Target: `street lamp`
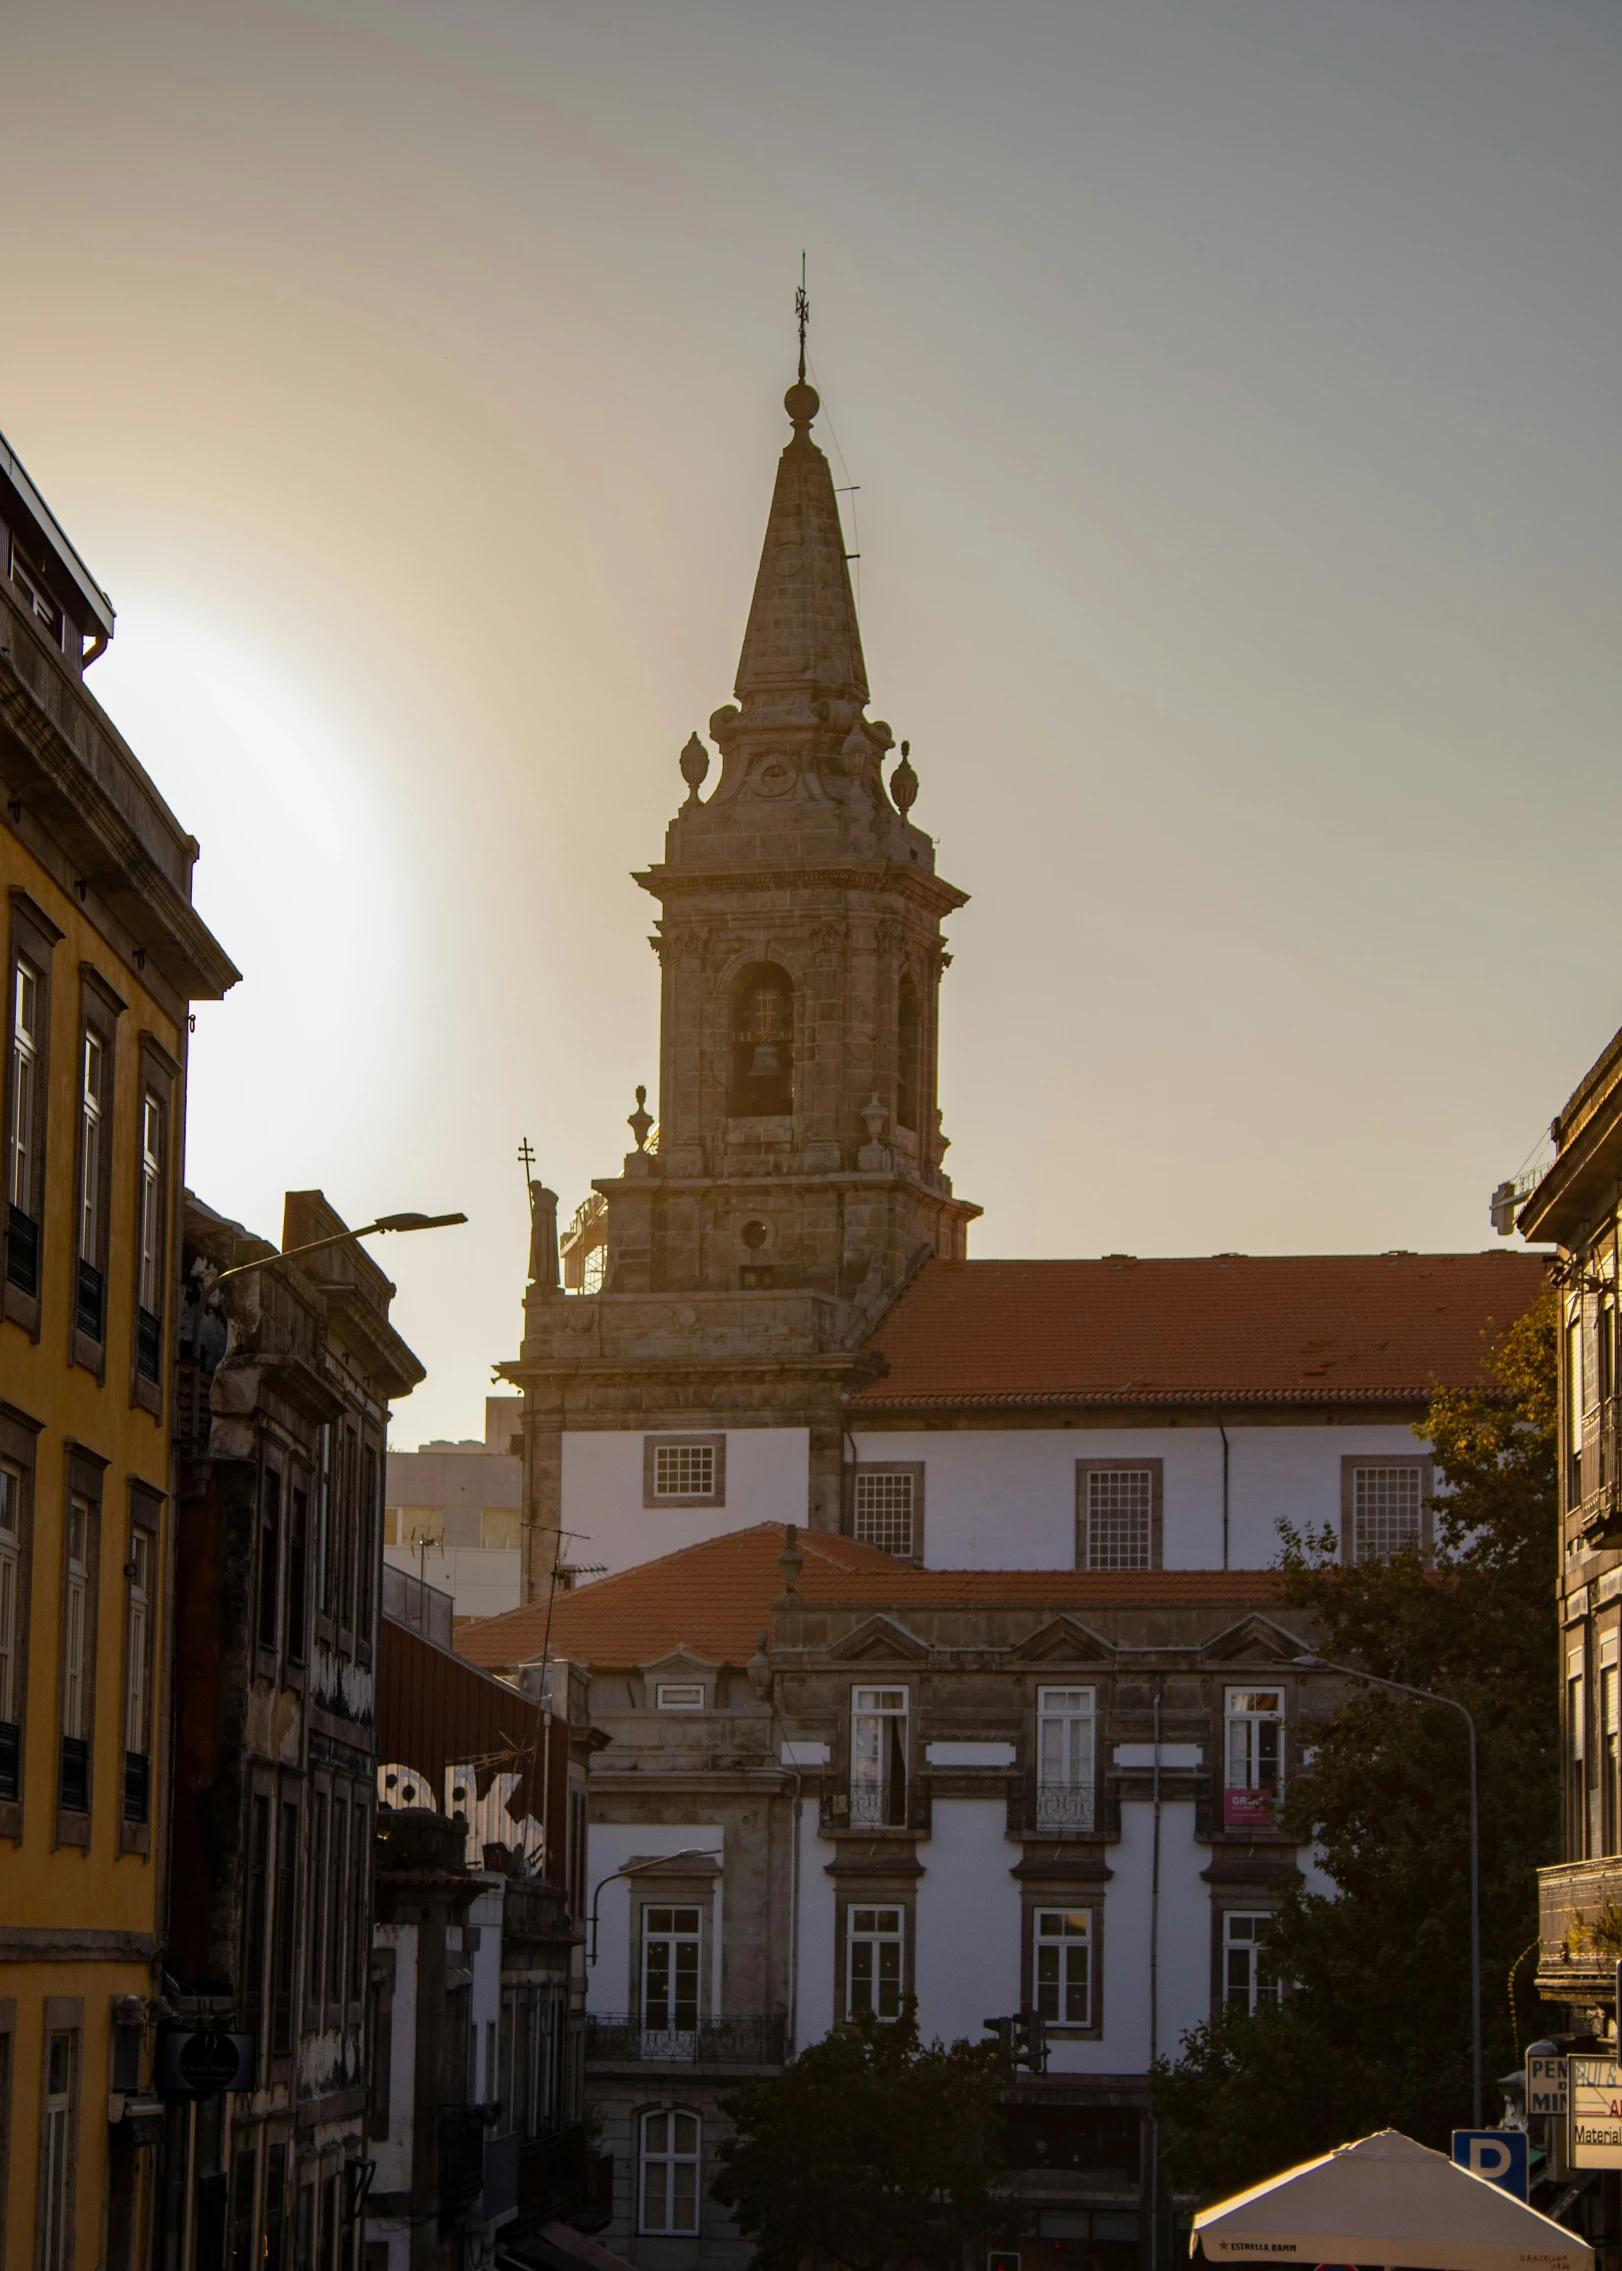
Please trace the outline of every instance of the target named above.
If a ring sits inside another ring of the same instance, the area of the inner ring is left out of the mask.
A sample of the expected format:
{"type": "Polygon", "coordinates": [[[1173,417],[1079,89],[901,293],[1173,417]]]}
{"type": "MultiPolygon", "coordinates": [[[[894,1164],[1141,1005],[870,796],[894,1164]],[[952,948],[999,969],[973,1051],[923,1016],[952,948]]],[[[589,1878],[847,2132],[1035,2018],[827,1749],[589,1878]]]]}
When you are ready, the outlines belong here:
{"type": "Polygon", "coordinates": [[[1483,2105],[1478,1799],[1477,1792],[1477,1737],[1474,1719],[1468,1709],[1456,1699],[1354,1668],[1330,1662],[1310,1652],[1294,1659],[1303,1668],[1328,1670],[1396,1693],[1447,1706],[1459,1712],[1467,1724],[1469,1748],[1470,1923],[1472,1992],[1472,2079],[1473,2127],[1482,2127],[1483,2105]]]}
{"type": "Polygon", "coordinates": [[[606,1884],[620,1878],[627,1878],[664,1865],[689,1858],[715,1859],[714,1849],[686,1848],[673,1854],[656,1856],[611,1872],[599,1881],[593,1892],[590,1920],[590,1943],[588,1962],[594,1968],[598,1952],[598,1903],[601,1891],[606,1884]]]}
{"type": "Polygon", "coordinates": [[[278,1252],[220,1271],[214,1281],[215,1285],[239,1275],[356,1240],[375,1233],[407,1232],[465,1224],[468,1218],[461,1212],[429,1217],[419,1212],[401,1212],[377,1218],[373,1223],[316,1240],[296,1248],[278,1252]]]}

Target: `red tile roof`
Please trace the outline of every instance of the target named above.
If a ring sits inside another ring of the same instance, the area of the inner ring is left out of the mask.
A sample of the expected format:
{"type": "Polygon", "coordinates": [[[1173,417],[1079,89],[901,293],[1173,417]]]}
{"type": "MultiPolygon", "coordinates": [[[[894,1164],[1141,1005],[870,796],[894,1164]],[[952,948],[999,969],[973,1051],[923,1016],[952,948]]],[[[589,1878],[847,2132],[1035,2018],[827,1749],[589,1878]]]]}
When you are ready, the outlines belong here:
{"type": "MultiPolygon", "coordinates": [[[[722,1535],[558,1595],[551,1612],[551,1654],[597,1667],[627,1668],[658,1660],[684,1646],[699,1658],[741,1666],[748,1661],[784,1582],[777,1562],[786,1538],[781,1526],[766,1524],[722,1535]]],[[[1269,1572],[1154,1571],[1142,1572],[920,1570],[848,1538],[801,1531],[797,1539],[804,1558],[796,1589],[808,1603],[879,1610],[951,1605],[1037,1607],[1053,1611],[1165,1606],[1178,1603],[1254,1604],[1270,1598],[1274,1581],[1269,1572]]],[[[456,1651],[486,1668],[507,1667],[538,1659],[547,1643],[547,1606],[542,1602],[457,1626],[456,1651]]]]}
{"type": "Polygon", "coordinates": [[[925,1266],[878,1326],[869,1345],[888,1359],[888,1374],[849,1399],[858,1410],[1008,1406],[1423,1402],[1435,1388],[1477,1384],[1491,1343],[1536,1300],[1547,1267],[1541,1255],[1508,1249],[1475,1254],[1140,1259],[934,1261],[925,1266]]]}

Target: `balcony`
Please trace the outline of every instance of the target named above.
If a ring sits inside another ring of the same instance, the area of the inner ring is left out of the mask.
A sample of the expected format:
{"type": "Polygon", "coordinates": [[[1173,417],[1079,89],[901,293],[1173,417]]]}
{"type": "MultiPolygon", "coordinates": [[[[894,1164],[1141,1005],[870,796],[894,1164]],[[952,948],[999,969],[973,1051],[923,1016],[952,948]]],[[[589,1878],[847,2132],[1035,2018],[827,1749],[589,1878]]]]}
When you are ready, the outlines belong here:
{"type": "Polygon", "coordinates": [[[6,1273],[8,1281],[25,1295],[38,1296],[38,1274],[39,1224],[17,1206],[11,1203],[8,1215],[6,1245],[6,1273]]]}
{"type": "Polygon", "coordinates": [[[156,1314],[142,1307],[137,1310],[136,1333],[136,1367],[139,1374],[150,1382],[157,1383],[161,1379],[162,1321],[156,1314]]]}
{"type": "Polygon", "coordinates": [[[75,1313],[75,1324],[78,1332],[94,1342],[101,1342],[104,1336],[104,1281],[102,1272],[82,1257],[77,1264],[75,1313]]]}
{"type": "Polygon", "coordinates": [[[780,2014],[740,2014],[702,2022],[690,2028],[647,2028],[635,2014],[587,2015],[586,2053],[588,2063],[751,2067],[781,2065],[786,2057],[786,2018],[780,2014]]]}
{"type": "Polygon", "coordinates": [[[1006,1834],[1012,1839],[1049,1840],[1072,1838],[1103,1838],[1114,1842],[1121,1835],[1119,1776],[1084,1784],[1026,1781],[1008,1789],[1006,1834]]]}
{"type": "Polygon", "coordinates": [[[1540,1939],[1537,1974],[1537,1988],[1548,2000],[1576,2004],[1611,2004],[1615,1995],[1616,1965],[1622,1957],[1622,1855],[1563,1864],[1538,1871],[1540,1939]]]}

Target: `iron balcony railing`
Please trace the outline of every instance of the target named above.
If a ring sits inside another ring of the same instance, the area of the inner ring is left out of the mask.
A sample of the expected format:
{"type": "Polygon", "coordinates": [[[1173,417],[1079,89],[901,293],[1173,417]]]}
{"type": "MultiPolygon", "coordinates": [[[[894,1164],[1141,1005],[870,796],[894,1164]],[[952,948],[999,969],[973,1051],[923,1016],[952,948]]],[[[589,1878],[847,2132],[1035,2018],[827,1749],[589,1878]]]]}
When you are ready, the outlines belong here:
{"type": "Polygon", "coordinates": [[[786,2020],[781,2014],[743,2014],[702,2021],[690,2027],[649,2027],[635,2014],[587,2015],[586,2053],[588,2060],[609,2063],[672,2063],[702,2065],[745,2065],[782,2064],[786,2055],[786,2020]]]}
{"type": "Polygon", "coordinates": [[[9,1281],[23,1294],[32,1296],[38,1294],[38,1264],[39,1224],[15,1204],[10,1204],[8,1214],[6,1248],[6,1274],[9,1281]]]}
{"type": "Polygon", "coordinates": [[[59,1804],[62,1810],[81,1813],[88,1812],[88,1786],[89,1746],[87,1741],[78,1738],[62,1737],[61,1744],[59,1790],[59,1804]]]}
{"type": "Polygon", "coordinates": [[[1085,1833],[1093,1830],[1097,1824],[1098,1812],[1096,1787],[1090,1782],[1084,1784],[1040,1781],[1035,1785],[1034,1826],[1039,1831],[1085,1833]]]}
{"type": "Polygon", "coordinates": [[[77,1330],[93,1341],[99,1342],[103,1339],[104,1281],[102,1272],[82,1257],[77,1264],[75,1319],[77,1330]]]}
{"type": "Polygon", "coordinates": [[[147,1754],[126,1750],[124,1758],[123,1819],[134,1824],[145,1824],[149,1821],[150,1799],[150,1761],[147,1754]]]}

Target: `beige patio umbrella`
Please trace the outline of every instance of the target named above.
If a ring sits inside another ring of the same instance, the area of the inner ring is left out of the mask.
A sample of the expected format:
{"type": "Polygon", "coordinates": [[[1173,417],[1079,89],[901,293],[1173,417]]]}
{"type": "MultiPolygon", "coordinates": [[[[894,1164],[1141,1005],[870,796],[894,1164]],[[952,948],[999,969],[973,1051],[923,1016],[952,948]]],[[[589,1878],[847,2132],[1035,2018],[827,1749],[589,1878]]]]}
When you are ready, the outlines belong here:
{"type": "Polygon", "coordinates": [[[1190,2245],[1212,2262],[1275,2262],[1416,2267],[1414,2271],[1593,2271],[1594,2252],[1582,2239],[1490,2183],[1391,2129],[1334,2150],[1198,2213],[1190,2245]]]}

